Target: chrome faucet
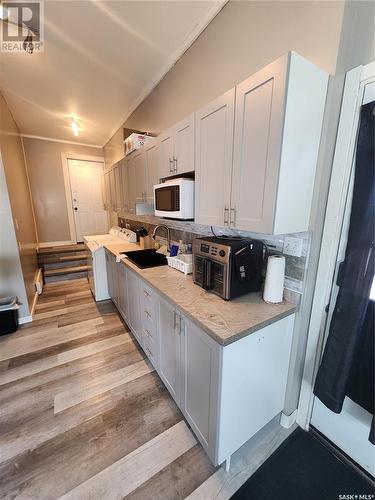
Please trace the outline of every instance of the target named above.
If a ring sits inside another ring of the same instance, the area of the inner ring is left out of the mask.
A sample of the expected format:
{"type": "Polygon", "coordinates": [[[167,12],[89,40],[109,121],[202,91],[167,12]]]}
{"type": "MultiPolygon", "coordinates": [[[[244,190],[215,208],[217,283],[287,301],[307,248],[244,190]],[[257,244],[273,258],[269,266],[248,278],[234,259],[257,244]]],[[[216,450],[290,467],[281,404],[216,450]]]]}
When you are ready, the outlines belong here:
{"type": "Polygon", "coordinates": [[[154,229],[152,236],[152,237],[155,241],[156,234],[158,230],[158,229],[162,228],[166,230],[167,234],[167,248],[169,253],[171,249],[170,240],[170,228],[165,225],[157,225],[154,229]]]}

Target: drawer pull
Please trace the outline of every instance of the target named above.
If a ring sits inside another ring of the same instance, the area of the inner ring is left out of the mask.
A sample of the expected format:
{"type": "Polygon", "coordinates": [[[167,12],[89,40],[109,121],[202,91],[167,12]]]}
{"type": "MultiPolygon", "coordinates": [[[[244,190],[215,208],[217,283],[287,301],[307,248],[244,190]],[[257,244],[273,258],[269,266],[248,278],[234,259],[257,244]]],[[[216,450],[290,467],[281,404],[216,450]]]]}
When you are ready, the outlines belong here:
{"type": "Polygon", "coordinates": [[[144,331],[148,338],[152,338],[152,334],[151,333],[148,329],[144,328],[144,331]]]}
{"type": "Polygon", "coordinates": [[[150,295],[146,290],[143,290],[144,295],[147,299],[150,295]]]}
{"type": "Polygon", "coordinates": [[[148,347],[145,348],[146,352],[146,353],[149,357],[153,358],[153,354],[152,353],[148,347]]]}
{"type": "Polygon", "coordinates": [[[152,317],[150,313],[146,310],[144,310],[145,315],[149,318],[151,318],[152,317]]]}

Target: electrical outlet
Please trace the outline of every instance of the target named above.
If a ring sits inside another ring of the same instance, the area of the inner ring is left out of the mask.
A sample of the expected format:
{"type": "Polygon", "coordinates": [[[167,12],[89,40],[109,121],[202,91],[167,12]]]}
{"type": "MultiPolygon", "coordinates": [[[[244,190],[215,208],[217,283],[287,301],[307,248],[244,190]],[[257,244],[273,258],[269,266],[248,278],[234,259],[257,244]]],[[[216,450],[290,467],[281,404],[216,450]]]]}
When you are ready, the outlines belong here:
{"type": "Polygon", "coordinates": [[[286,255],[301,257],[302,253],[303,239],[299,238],[289,237],[285,237],[284,241],[283,252],[286,255]]]}

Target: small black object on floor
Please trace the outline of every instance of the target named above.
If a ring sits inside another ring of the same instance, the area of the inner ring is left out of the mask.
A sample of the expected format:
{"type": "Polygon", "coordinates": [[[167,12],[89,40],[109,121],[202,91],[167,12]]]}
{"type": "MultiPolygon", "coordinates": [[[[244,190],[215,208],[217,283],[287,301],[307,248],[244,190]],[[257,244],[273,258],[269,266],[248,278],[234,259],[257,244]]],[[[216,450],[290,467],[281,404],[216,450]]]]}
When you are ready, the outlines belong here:
{"type": "Polygon", "coordinates": [[[314,435],[298,427],[293,433],[266,461],[232,497],[232,500],[263,500],[267,499],[278,500],[339,500],[339,498],[351,498],[343,495],[357,495],[357,499],[362,495],[369,495],[368,498],[374,498],[374,485],[362,475],[353,467],[340,459],[314,435]]]}

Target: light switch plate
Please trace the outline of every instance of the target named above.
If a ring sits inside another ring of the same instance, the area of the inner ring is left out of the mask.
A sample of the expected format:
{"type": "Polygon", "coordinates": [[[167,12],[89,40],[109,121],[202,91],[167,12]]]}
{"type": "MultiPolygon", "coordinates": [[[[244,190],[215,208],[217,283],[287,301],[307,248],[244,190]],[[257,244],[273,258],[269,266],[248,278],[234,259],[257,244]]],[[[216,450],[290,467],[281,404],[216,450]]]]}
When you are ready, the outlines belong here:
{"type": "Polygon", "coordinates": [[[284,241],[283,252],[286,255],[301,257],[302,253],[303,239],[299,238],[291,237],[285,237],[284,241]]]}

